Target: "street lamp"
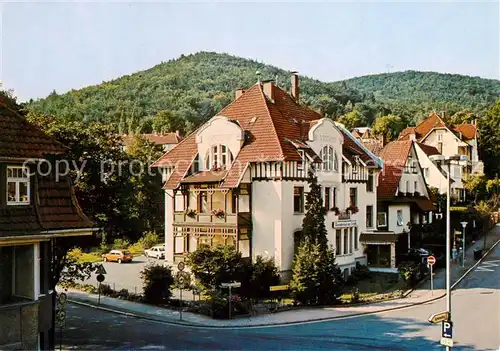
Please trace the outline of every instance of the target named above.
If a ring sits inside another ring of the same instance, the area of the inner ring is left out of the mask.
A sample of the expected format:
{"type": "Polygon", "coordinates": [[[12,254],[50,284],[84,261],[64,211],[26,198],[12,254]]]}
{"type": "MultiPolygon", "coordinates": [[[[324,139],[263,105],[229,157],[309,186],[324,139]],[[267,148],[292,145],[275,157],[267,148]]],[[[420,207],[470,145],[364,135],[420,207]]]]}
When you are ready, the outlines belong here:
{"type": "MultiPolygon", "coordinates": [[[[457,155],[451,156],[445,156],[440,154],[438,155],[433,155],[429,157],[431,161],[438,163],[443,164],[447,166],[447,184],[446,219],[446,297],[447,295],[446,303],[446,307],[449,317],[449,321],[452,321],[451,314],[451,294],[450,271],[450,250],[451,252],[450,244],[451,240],[450,225],[450,194],[451,182],[450,178],[451,164],[460,164],[460,161],[466,161],[466,156],[457,155]]],[[[446,345],[446,350],[449,351],[450,347],[446,345]]]]}
{"type": "Polygon", "coordinates": [[[462,267],[464,267],[465,263],[465,229],[468,223],[469,222],[463,221],[461,224],[463,228],[462,237],[462,267]]]}

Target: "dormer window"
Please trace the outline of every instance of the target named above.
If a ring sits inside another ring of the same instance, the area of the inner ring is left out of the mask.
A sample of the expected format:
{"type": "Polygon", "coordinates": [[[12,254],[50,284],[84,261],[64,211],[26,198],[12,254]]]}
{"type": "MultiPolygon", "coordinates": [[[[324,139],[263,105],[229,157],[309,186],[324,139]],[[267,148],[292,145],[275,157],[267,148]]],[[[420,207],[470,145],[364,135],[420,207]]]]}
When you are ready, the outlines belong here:
{"type": "Polygon", "coordinates": [[[233,161],[233,156],[229,149],[226,145],[218,144],[220,145],[213,145],[208,152],[206,158],[206,169],[208,170],[213,169],[217,169],[223,167],[227,168],[233,161]]]}
{"type": "Polygon", "coordinates": [[[7,166],[7,205],[25,205],[30,203],[30,188],[29,169],[26,167],[21,167],[7,166]]]}

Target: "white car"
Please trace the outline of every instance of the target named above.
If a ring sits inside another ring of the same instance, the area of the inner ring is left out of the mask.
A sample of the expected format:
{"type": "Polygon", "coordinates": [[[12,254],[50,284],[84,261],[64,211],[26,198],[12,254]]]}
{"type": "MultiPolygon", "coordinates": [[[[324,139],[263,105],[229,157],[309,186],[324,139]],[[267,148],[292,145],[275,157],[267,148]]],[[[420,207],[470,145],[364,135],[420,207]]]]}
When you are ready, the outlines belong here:
{"type": "Polygon", "coordinates": [[[165,258],[165,246],[163,245],[156,245],[144,251],[146,252],[144,253],[146,257],[151,257],[159,259],[161,259],[165,258]]]}

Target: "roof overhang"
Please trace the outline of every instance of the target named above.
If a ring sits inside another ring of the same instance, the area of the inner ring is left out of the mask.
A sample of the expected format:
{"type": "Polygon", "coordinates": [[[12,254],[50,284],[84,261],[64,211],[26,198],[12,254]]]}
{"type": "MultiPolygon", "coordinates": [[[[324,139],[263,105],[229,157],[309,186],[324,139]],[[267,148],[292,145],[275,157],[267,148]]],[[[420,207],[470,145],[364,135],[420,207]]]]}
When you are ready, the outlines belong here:
{"type": "Polygon", "coordinates": [[[360,242],[362,242],[365,244],[391,244],[397,242],[399,236],[400,235],[393,232],[370,232],[366,233],[362,233],[360,236],[360,242]]]}
{"type": "Polygon", "coordinates": [[[100,229],[98,228],[79,228],[77,229],[71,229],[51,230],[40,232],[39,234],[29,235],[10,236],[4,237],[0,237],[0,246],[6,246],[24,244],[32,244],[37,243],[41,241],[47,241],[54,238],[63,237],[86,236],[94,235],[92,234],[100,229]]]}

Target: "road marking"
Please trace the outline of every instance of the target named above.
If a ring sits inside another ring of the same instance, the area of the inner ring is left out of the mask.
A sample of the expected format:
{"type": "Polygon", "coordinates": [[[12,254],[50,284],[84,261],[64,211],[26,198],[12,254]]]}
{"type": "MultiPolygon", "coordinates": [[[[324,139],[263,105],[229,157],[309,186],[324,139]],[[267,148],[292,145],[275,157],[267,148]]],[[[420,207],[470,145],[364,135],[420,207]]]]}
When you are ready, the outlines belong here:
{"type": "Polygon", "coordinates": [[[480,266],[475,270],[477,271],[490,272],[494,272],[494,269],[494,268],[500,266],[495,262],[500,262],[500,260],[492,260],[490,261],[486,261],[482,262],[480,266]],[[492,267],[493,269],[491,269],[492,267]]]}

